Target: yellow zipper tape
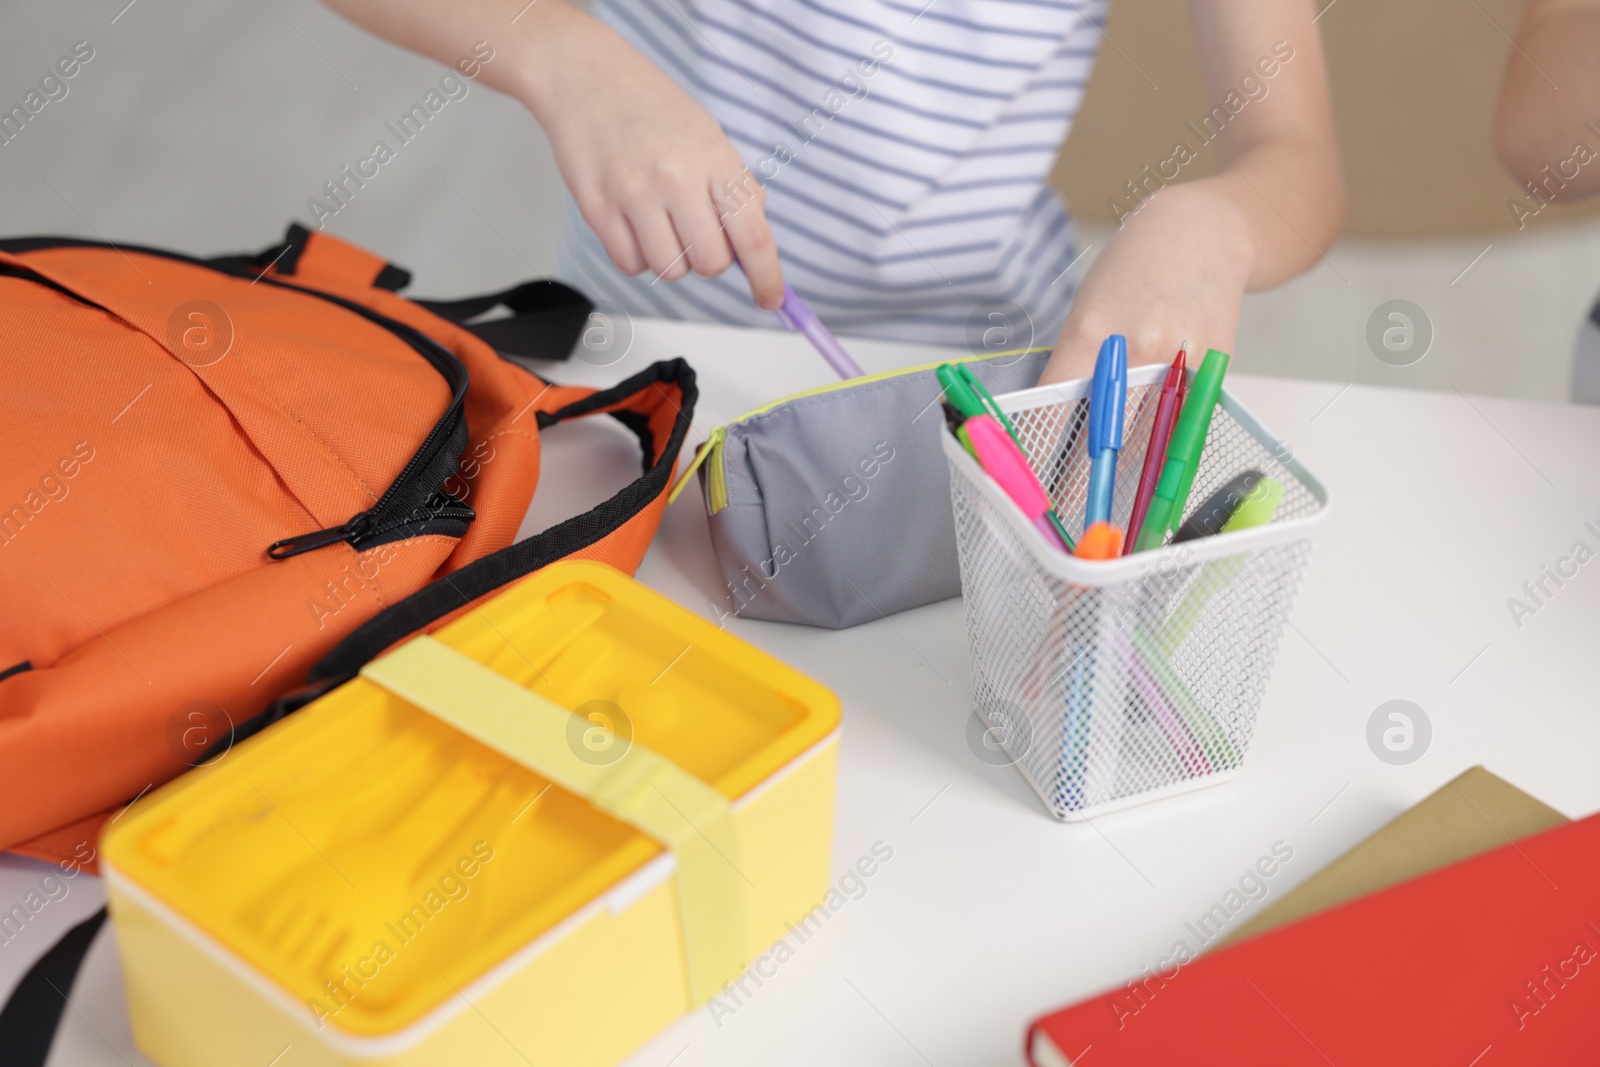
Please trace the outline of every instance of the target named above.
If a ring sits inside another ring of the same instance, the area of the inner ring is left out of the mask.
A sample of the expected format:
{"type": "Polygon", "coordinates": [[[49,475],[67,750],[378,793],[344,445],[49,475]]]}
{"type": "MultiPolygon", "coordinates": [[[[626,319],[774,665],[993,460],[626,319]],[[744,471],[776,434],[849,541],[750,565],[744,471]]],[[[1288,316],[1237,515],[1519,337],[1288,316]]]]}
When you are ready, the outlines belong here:
{"type": "MultiPolygon", "coordinates": [[[[747,412],[733,422],[741,422],[793,401],[842,389],[934,369],[946,363],[972,362],[1051,351],[1054,346],[1034,346],[990,354],[962,357],[883,371],[830,383],[780,398],[747,412]]],[[[715,514],[727,505],[725,472],[722,468],[722,445],[726,436],[726,426],[719,426],[713,430],[692,462],[669,493],[667,504],[674,502],[694,472],[705,462],[712,460],[707,468],[711,513],[715,514]]]]}
{"type": "Polygon", "coordinates": [[[719,446],[726,434],[726,428],[721,425],[712,430],[709,436],[697,451],[692,461],[684,470],[676,483],[669,492],[666,503],[670,506],[677,499],[695,472],[707,459],[715,447],[719,446]]]}
{"type": "Polygon", "coordinates": [[[620,759],[603,767],[582,760],[567,741],[572,712],[431,637],[421,636],[367,665],[359,673],[368,680],[520,764],[668,848],[677,859],[678,901],[692,1007],[700,1006],[745,969],[747,944],[746,900],[740,871],[738,842],[729,801],[716,789],[635,741],[620,759]]]}
{"type": "Polygon", "coordinates": [[[713,434],[715,441],[708,450],[707,481],[707,495],[712,515],[727,507],[728,501],[726,476],[725,451],[726,427],[717,427],[713,434]]]}

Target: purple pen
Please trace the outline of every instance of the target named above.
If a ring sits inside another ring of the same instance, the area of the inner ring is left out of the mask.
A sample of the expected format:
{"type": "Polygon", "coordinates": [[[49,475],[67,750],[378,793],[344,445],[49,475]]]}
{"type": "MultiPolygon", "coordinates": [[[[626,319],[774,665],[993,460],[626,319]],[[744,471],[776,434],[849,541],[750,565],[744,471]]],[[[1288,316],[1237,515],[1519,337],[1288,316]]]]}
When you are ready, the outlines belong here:
{"type": "MultiPolygon", "coordinates": [[[[774,312],[785,327],[806,337],[840,377],[846,379],[862,376],[864,372],[815,314],[786,282],[783,291],[784,297],[781,306],[774,312]]],[[[734,261],[743,272],[743,265],[735,254],[734,261]]]]}
{"type": "Polygon", "coordinates": [[[864,371],[843,348],[834,336],[791,287],[786,283],[784,287],[784,297],[782,305],[775,312],[786,327],[805,336],[813,345],[841,378],[846,379],[864,375],[864,371]]]}

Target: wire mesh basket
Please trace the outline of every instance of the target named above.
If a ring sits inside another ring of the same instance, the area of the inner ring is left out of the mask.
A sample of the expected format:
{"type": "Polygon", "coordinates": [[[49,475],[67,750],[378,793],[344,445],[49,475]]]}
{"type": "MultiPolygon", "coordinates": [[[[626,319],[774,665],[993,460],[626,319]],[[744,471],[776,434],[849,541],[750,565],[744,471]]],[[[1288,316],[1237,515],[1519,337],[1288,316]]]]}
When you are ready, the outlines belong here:
{"type": "MultiPolygon", "coordinates": [[[[1329,494],[1281,442],[1225,390],[1216,410],[1188,501],[1191,510],[1235,476],[1252,468],[1283,483],[1284,494],[1270,523],[1103,561],[1078,560],[1050,544],[949,433],[944,434],[973,670],[975,713],[1058,818],[1074,820],[1227,780],[1240,770],[1293,601],[1307,566],[1313,537],[1329,508],[1329,494]]],[[[1083,441],[1090,383],[1083,381],[1035,388],[997,398],[1069,531],[1083,529],[1089,466],[1083,441]]],[[[1125,442],[1117,473],[1113,522],[1126,529],[1166,368],[1158,365],[1129,370],[1125,442]]]]}

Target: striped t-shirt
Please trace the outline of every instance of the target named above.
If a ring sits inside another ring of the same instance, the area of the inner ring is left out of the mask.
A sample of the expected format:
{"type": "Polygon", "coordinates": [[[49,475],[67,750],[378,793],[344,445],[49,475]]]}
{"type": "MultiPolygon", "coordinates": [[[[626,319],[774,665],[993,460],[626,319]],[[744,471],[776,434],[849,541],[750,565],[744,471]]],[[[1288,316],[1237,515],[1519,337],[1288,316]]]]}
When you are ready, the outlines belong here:
{"type": "MultiPolygon", "coordinates": [[[[990,326],[1003,330],[1002,344],[1053,343],[1067,313],[1073,284],[1065,274],[1075,255],[1070,222],[1047,178],[1082,97],[1104,24],[1106,0],[596,0],[595,12],[697,99],[719,123],[766,190],[768,216],[788,283],[840,334],[995,348],[994,338],[977,339],[990,326]]],[[[619,272],[568,197],[560,273],[588,293],[634,314],[771,326],[775,318],[755,306],[737,269],[711,280],[692,275],[672,283],[619,272]]]]}

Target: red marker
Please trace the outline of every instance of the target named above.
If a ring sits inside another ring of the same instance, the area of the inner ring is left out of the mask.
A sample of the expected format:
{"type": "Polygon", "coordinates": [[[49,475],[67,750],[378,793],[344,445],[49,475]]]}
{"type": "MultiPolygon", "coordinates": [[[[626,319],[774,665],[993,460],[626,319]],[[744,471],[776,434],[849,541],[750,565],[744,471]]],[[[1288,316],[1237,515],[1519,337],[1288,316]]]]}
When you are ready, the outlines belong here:
{"type": "Polygon", "coordinates": [[[1144,460],[1122,552],[1125,556],[1133,551],[1161,474],[1163,461],[1172,432],[1187,392],[1187,377],[1185,373],[1186,351],[1181,348],[1168,372],[1161,391],[1153,424],[1151,437],[1144,460]]]}

